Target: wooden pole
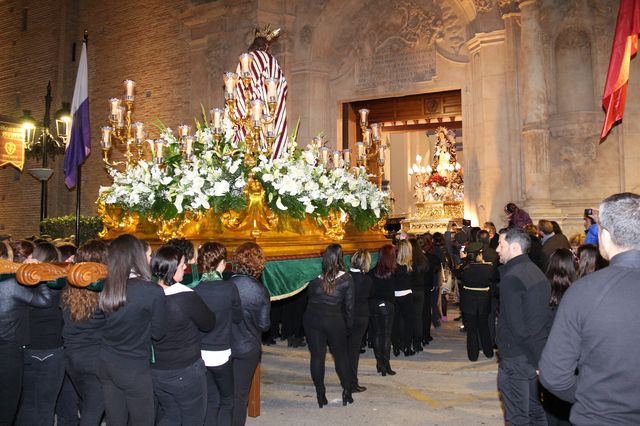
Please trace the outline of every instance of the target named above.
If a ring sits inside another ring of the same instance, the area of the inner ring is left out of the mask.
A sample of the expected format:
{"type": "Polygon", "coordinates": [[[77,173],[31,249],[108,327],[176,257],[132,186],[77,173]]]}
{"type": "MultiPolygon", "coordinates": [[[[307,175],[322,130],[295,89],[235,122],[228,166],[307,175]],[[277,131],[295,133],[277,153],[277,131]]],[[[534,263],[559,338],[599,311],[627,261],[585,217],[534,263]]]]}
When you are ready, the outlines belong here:
{"type": "Polygon", "coordinates": [[[256,417],[260,416],[260,373],[261,363],[259,362],[255,370],[252,381],[249,393],[248,410],[248,417],[256,417]]]}

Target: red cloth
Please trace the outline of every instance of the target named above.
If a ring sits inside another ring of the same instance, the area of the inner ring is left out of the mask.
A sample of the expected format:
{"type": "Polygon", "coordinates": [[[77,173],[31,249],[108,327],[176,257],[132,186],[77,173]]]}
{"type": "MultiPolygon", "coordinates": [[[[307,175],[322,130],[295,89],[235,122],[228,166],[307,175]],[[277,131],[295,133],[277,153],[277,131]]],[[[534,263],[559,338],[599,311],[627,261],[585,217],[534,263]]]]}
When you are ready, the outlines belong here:
{"type": "Polygon", "coordinates": [[[623,118],[631,56],[637,53],[638,37],[640,30],[640,0],[621,0],[618,13],[614,38],[602,103],[605,113],[605,119],[601,135],[601,140],[608,134],[614,123],[623,118]]]}

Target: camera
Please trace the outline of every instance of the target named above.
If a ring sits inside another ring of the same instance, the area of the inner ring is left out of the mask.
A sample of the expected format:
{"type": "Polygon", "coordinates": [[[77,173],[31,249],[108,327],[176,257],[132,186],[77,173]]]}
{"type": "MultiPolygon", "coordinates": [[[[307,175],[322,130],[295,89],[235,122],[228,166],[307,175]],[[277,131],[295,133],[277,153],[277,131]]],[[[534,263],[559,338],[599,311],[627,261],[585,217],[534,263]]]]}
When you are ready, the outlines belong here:
{"type": "Polygon", "coordinates": [[[584,216],[592,216],[593,214],[593,210],[592,208],[588,208],[584,210],[584,216]]]}

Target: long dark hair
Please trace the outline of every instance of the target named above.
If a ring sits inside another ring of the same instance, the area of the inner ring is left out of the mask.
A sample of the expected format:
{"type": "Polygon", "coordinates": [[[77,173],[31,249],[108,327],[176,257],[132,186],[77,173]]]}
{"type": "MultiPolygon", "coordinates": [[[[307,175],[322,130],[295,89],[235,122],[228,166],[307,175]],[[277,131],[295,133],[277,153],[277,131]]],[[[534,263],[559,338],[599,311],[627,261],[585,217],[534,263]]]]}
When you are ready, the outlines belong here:
{"type": "Polygon", "coordinates": [[[578,249],[577,278],[581,278],[593,272],[606,266],[607,262],[600,254],[597,246],[591,244],[587,244],[579,247],[578,249]]]}
{"type": "Polygon", "coordinates": [[[336,279],[340,271],[345,271],[346,269],[343,258],[343,253],[341,245],[337,244],[330,244],[324,251],[322,262],[322,287],[325,293],[330,295],[334,293],[336,285],[336,279]]]}
{"type": "Polygon", "coordinates": [[[549,303],[550,306],[557,306],[568,288],[575,281],[576,277],[575,265],[574,261],[573,254],[569,249],[562,248],[557,250],[552,253],[549,259],[546,274],[551,284],[551,297],[549,303]]]}
{"type": "Polygon", "coordinates": [[[159,282],[167,286],[175,284],[174,276],[181,261],[185,256],[180,248],[173,245],[166,245],[159,248],[153,255],[151,261],[151,272],[153,276],[157,278],[159,282]]]}
{"type": "Polygon", "coordinates": [[[100,295],[99,308],[107,313],[114,312],[126,303],[126,289],[127,281],[132,273],[144,280],[149,280],[151,275],[148,261],[146,255],[146,247],[144,243],[132,235],[126,234],[118,237],[111,242],[108,251],[108,276],[104,287],[100,295]]]}
{"type": "Polygon", "coordinates": [[[423,252],[417,240],[412,238],[410,241],[412,247],[413,269],[417,273],[421,274],[425,272],[429,269],[429,262],[426,256],[423,252]]]}
{"type": "Polygon", "coordinates": [[[394,246],[390,244],[387,244],[380,249],[379,254],[379,258],[376,266],[375,275],[377,278],[388,279],[392,276],[395,271],[397,265],[396,260],[396,250],[394,246]]]}
{"type": "MultiPolygon", "coordinates": [[[[62,292],[62,303],[65,308],[69,310],[73,321],[80,322],[88,320],[98,308],[100,293],[83,288],[75,287],[71,285],[66,285],[62,292]]],[[[75,263],[88,262],[104,263],[107,259],[108,247],[106,243],[100,240],[93,239],[86,242],[79,247],[74,258],[75,263]]]]}

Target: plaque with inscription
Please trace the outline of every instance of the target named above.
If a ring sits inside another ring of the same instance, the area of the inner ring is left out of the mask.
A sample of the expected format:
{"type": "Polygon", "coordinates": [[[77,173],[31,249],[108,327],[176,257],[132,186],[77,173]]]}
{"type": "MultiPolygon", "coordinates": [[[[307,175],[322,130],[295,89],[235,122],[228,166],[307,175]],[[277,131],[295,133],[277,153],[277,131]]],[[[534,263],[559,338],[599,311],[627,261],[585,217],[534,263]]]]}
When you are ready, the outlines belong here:
{"type": "Polygon", "coordinates": [[[24,134],[22,129],[5,123],[0,123],[0,168],[10,164],[22,171],[24,164],[25,157],[24,144],[24,134]]]}
{"type": "Polygon", "coordinates": [[[385,49],[380,50],[368,57],[360,58],[356,61],[355,85],[357,90],[367,90],[382,86],[387,90],[391,91],[403,88],[415,83],[431,81],[436,72],[436,52],[435,45],[418,48],[385,49]]]}

